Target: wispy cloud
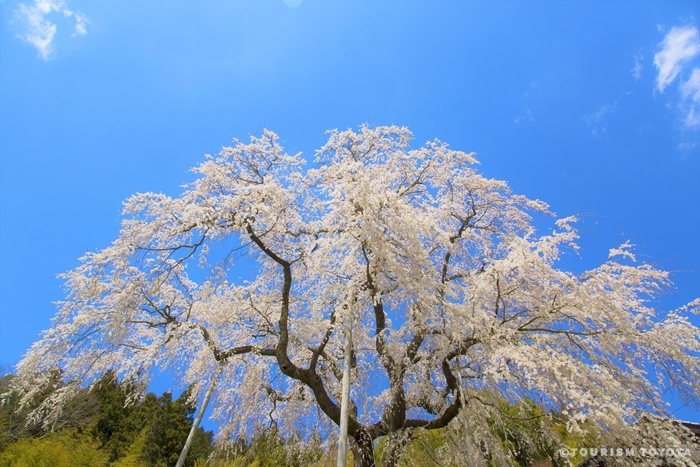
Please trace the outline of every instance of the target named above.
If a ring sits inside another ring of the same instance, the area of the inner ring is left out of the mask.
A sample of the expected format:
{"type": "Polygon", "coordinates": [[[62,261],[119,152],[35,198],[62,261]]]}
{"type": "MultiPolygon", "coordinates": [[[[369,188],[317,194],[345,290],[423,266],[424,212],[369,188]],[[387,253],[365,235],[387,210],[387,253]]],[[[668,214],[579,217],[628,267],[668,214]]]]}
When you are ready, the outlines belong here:
{"type": "Polygon", "coordinates": [[[514,123],[519,124],[522,122],[534,122],[534,114],[531,109],[527,106],[523,109],[523,114],[518,116],[514,119],[514,123]]]}
{"type": "Polygon", "coordinates": [[[634,52],[634,56],[635,64],[632,70],[630,70],[635,80],[637,80],[641,78],[643,56],[640,49],[640,51],[635,53],[634,52]]]}
{"type": "Polygon", "coordinates": [[[17,18],[21,21],[24,32],[17,36],[37,48],[39,56],[45,60],[51,59],[55,53],[54,41],[57,31],[57,24],[46,17],[55,14],[61,14],[65,18],[73,17],[75,23],[73,37],[85,35],[87,32],[88,18],[80,12],[73,11],[67,8],[64,0],[34,0],[33,4],[27,5],[20,3],[15,13],[17,18]]]}
{"type": "Polygon", "coordinates": [[[657,88],[661,93],[676,78],[681,71],[684,65],[695,57],[700,54],[700,35],[696,27],[688,26],[676,26],[671,29],[660,44],[661,50],[654,55],[654,62],[659,71],[657,79],[657,88]]]}
{"type": "Polygon", "coordinates": [[[89,19],[84,15],[80,12],[73,12],[68,10],[64,10],[64,16],[71,16],[75,15],[75,25],[74,32],[71,37],[81,36],[87,34],[87,26],[89,23],[89,19]]]}
{"type": "Polygon", "coordinates": [[[521,115],[519,115],[514,119],[514,123],[518,125],[521,123],[531,123],[535,121],[535,114],[530,107],[530,103],[535,99],[541,97],[541,93],[539,90],[539,81],[535,81],[529,84],[529,88],[525,91],[523,101],[524,99],[524,107],[521,115]]]}
{"type": "Polygon", "coordinates": [[[689,128],[700,128],[700,68],[696,67],[693,70],[689,79],[681,84],[681,89],[682,99],[681,106],[684,111],[685,118],[684,121],[685,126],[689,128]]]}
{"type": "Polygon", "coordinates": [[[592,133],[596,135],[606,134],[608,130],[607,126],[608,122],[608,117],[617,110],[617,102],[604,105],[594,112],[588,115],[583,116],[582,119],[591,129],[592,133]]]}
{"type": "Polygon", "coordinates": [[[700,34],[696,26],[676,26],[671,29],[660,44],[660,50],[654,55],[654,62],[658,70],[657,84],[656,89],[662,93],[678,77],[680,85],[680,92],[678,107],[681,113],[682,126],[686,129],[695,130],[700,128],[700,67],[694,66],[691,62],[700,55],[700,34]],[[688,68],[690,73],[689,77],[684,80],[687,73],[688,68]]]}

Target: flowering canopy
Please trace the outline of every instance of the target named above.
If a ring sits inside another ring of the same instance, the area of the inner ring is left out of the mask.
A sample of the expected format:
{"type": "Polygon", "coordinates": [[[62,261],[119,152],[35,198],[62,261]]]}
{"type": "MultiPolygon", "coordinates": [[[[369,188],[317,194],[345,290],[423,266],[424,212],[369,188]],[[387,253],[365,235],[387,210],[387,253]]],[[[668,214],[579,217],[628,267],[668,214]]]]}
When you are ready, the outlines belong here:
{"type": "Polygon", "coordinates": [[[668,273],[635,261],[629,243],[612,250],[608,262],[578,276],[555,267],[563,248],[577,248],[573,217],[557,220],[554,232],[538,237],[531,216],[549,213],[546,204],[512,194],[505,182],[489,179],[474,171],[475,155],[453,150],[439,140],[411,150],[412,135],[405,127],[362,127],[357,131],[331,131],[310,169],[302,157],[285,153],[274,133],[266,130],[246,144],[238,140],[193,169],[198,176],[178,198],[154,193],[135,194],[125,204],[121,234],[111,246],[83,257],[80,267],[64,275],[68,293],[51,325],[18,366],[15,387],[29,400],[46,370],[60,368],[69,384],[42,406],[35,416],[48,417],[80,382],[90,382],[109,370],[145,384],[155,369],[172,368],[201,395],[218,365],[224,365],[215,398],[215,414],[222,422],[221,438],[242,435],[252,426],[273,420],[290,429],[296,420],[338,423],[343,351],[342,321],[352,312],[355,320],[350,432],[409,439],[413,429],[446,427],[458,415],[477,426],[494,407],[489,398],[494,394],[513,400],[529,397],[568,416],[571,430],[586,420],[608,430],[625,426],[643,410],[662,412],[661,390],[670,385],[683,397],[696,401],[700,390],[700,335],[687,316],[699,303],[665,314],[654,308],[653,296],[668,284],[668,273]]]}

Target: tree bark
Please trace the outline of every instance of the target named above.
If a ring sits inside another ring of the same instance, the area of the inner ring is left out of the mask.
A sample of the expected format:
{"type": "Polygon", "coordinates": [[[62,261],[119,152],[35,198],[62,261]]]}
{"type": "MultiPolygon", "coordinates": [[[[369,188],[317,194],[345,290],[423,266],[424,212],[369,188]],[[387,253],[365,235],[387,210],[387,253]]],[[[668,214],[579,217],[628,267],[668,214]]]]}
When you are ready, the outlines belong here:
{"type": "Polygon", "coordinates": [[[360,427],[355,433],[353,437],[352,449],[354,457],[354,467],[376,467],[374,449],[372,439],[364,428],[360,427]]]}
{"type": "Polygon", "coordinates": [[[413,429],[407,429],[394,432],[387,436],[386,442],[382,457],[381,467],[395,467],[403,451],[411,442],[413,438],[413,429]]]}

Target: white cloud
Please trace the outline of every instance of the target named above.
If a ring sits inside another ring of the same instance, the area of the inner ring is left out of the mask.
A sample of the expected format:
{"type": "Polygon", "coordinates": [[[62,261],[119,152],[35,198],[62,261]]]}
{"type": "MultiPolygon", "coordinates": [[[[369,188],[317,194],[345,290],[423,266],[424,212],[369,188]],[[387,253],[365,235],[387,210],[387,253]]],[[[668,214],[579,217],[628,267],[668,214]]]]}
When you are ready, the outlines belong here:
{"type": "Polygon", "coordinates": [[[687,99],[691,99],[696,102],[700,102],[700,68],[694,68],[694,69],[689,80],[685,82],[681,85],[681,89],[683,97],[687,99]]]}
{"type": "MultiPolygon", "coordinates": [[[[679,81],[679,94],[677,104],[677,108],[680,113],[680,121],[682,129],[693,130],[700,129],[700,69],[697,65],[697,59],[693,65],[693,60],[700,56],[700,34],[696,26],[676,26],[671,29],[660,44],[660,51],[656,53],[654,63],[658,69],[657,86],[658,91],[663,92],[677,77],[679,81]]],[[[666,105],[671,107],[670,103],[666,105]]]]}
{"type": "Polygon", "coordinates": [[[76,15],[76,21],[75,30],[72,35],[73,37],[80,36],[87,34],[87,25],[89,22],[88,18],[81,13],[79,11],[76,15]]]}
{"type": "Polygon", "coordinates": [[[58,2],[36,0],[34,5],[28,7],[23,4],[19,4],[18,15],[27,21],[27,34],[19,36],[37,48],[41,57],[45,60],[49,59],[53,53],[52,43],[57,28],[55,24],[45,19],[44,16],[53,11],[59,11],[62,4],[58,2]]]}
{"type": "Polygon", "coordinates": [[[696,27],[688,26],[677,26],[672,28],[660,44],[661,50],[654,55],[654,62],[659,71],[657,79],[657,88],[661,93],[672,82],[673,82],[687,62],[700,54],[700,35],[696,27]]]}
{"type": "Polygon", "coordinates": [[[694,68],[689,79],[681,84],[681,91],[683,99],[681,103],[681,107],[685,115],[684,123],[687,128],[700,128],[700,68],[694,68]]]}
{"type": "Polygon", "coordinates": [[[539,89],[539,81],[537,80],[529,84],[528,89],[524,93],[524,107],[521,115],[517,116],[514,120],[514,123],[518,125],[523,122],[529,122],[531,123],[535,121],[535,113],[531,110],[530,106],[530,102],[538,100],[542,94],[539,89]]]}
{"type": "Polygon", "coordinates": [[[15,13],[18,19],[20,19],[26,31],[18,36],[35,47],[38,51],[41,58],[48,60],[53,57],[55,51],[54,44],[54,40],[57,30],[57,24],[46,17],[54,13],[62,13],[64,17],[74,17],[75,21],[75,27],[73,37],[86,34],[89,21],[82,13],[69,10],[63,0],[34,0],[34,3],[28,6],[22,3],[20,3],[15,13]]]}
{"type": "Polygon", "coordinates": [[[603,105],[596,112],[582,117],[583,121],[590,127],[593,134],[603,134],[607,132],[607,124],[608,116],[616,111],[617,107],[617,101],[616,103],[603,105]]]}
{"type": "Polygon", "coordinates": [[[636,81],[637,80],[641,77],[641,73],[642,67],[643,56],[640,49],[640,51],[634,54],[635,64],[632,70],[629,70],[633,73],[632,74],[636,81]]]}
{"type": "Polygon", "coordinates": [[[529,107],[526,106],[523,111],[523,115],[517,116],[514,120],[514,124],[519,124],[526,121],[529,122],[534,122],[534,114],[529,107]]]}

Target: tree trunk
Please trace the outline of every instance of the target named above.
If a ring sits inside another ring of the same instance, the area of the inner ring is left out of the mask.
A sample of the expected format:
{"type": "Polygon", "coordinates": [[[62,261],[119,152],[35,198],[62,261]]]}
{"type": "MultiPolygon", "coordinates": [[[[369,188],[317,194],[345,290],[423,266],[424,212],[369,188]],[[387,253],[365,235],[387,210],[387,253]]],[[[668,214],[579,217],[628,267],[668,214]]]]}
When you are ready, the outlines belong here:
{"type": "Polygon", "coordinates": [[[413,438],[413,429],[405,429],[391,434],[387,436],[386,442],[383,453],[381,467],[395,467],[403,451],[411,442],[413,438]]]}
{"type": "Polygon", "coordinates": [[[352,448],[354,459],[354,467],[376,467],[373,445],[372,440],[364,428],[360,428],[355,434],[353,438],[352,448]]]}

